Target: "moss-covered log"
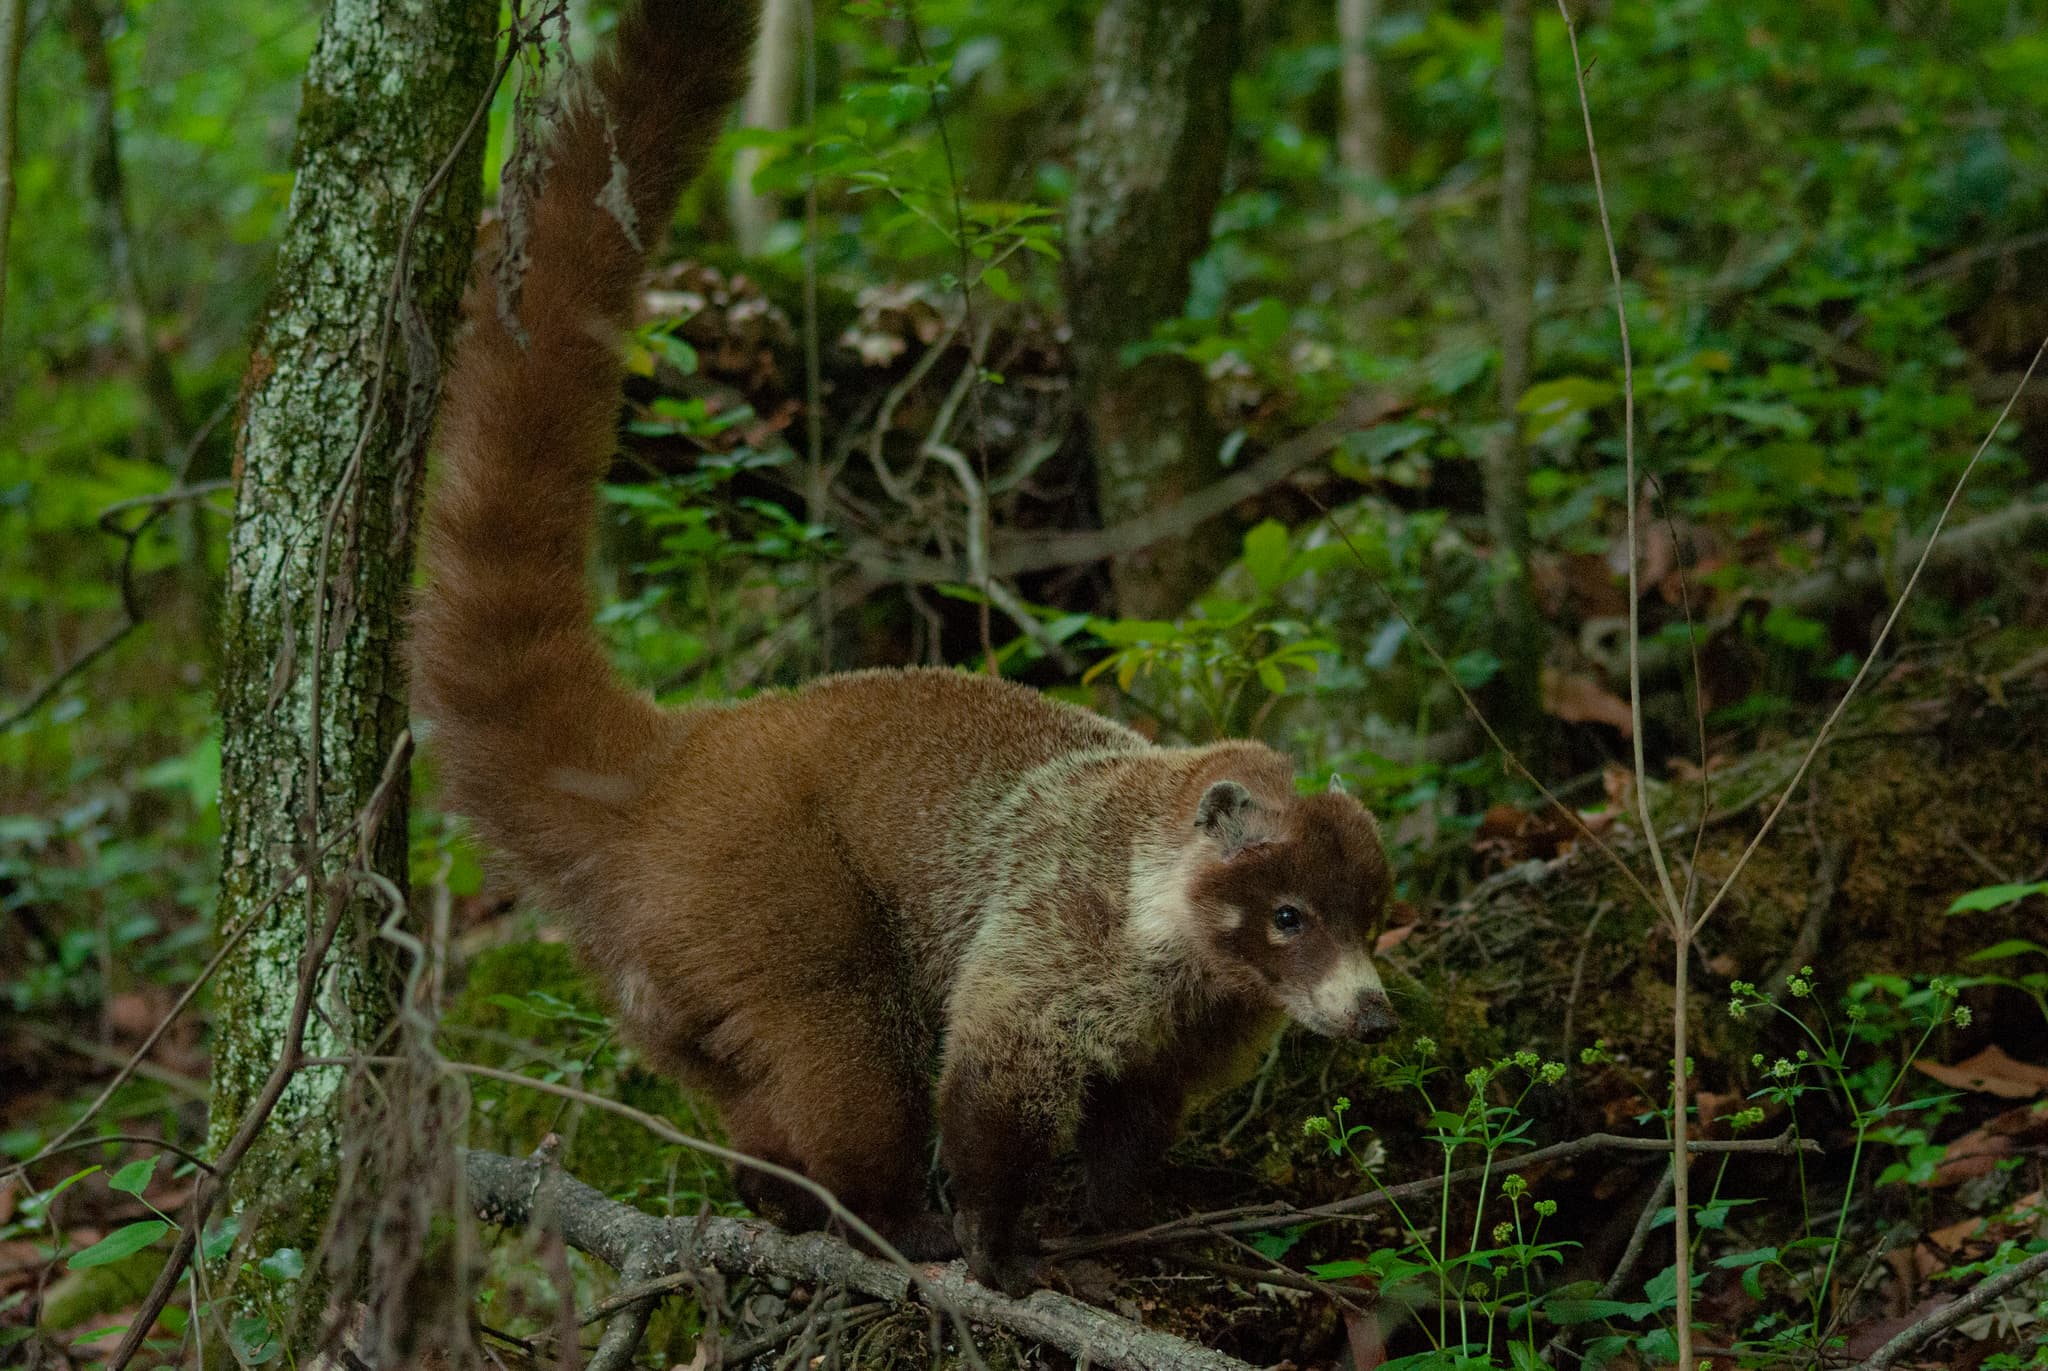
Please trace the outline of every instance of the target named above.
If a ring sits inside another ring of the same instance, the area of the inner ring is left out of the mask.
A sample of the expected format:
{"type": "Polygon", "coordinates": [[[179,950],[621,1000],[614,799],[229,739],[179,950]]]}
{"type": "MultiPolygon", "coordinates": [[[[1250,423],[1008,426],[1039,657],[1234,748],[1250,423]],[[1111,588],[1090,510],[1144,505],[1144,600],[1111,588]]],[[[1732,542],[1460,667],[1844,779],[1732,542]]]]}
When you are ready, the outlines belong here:
{"type": "MultiPolygon", "coordinates": [[[[303,89],[292,193],[276,279],[249,365],[235,466],[237,497],[224,611],[221,931],[254,921],[218,980],[211,1123],[215,1146],[232,1133],[277,1060],[310,918],[302,864],[324,845],[316,894],[358,856],[350,827],[375,787],[407,714],[398,648],[418,486],[438,385],[437,354],[454,317],[477,219],[481,141],[468,126],[487,85],[498,8],[485,0],[335,0],[324,20],[303,89]]],[[[282,1247],[316,1250],[340,1159],[336,1072],[297,1077],[233,1181],[228,1208],[241,1219],[241,1252],[261,1256],[282,1247]]],[[[308,1050],[333,1055],[377,1038],[395,1009],[387,957],[374,931],[388,909],[365,882],[344,894],[355,903],[322,977],[308,1050]]],[[[407,843],[402,796],[363,857],[403,891],[407,843]]]]}

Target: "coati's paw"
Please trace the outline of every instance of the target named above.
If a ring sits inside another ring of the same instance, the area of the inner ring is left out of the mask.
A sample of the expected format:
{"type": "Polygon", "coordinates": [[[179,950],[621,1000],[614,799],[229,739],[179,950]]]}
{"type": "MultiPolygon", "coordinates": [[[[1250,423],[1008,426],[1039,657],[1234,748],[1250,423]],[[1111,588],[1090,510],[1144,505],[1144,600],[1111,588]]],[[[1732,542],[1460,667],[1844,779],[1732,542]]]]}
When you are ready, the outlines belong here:
{"type": "Polygon", "coordinates": [[[923,1263],[947,1261],[961,1255],[961,1245],[955,1234],[953,1222],[937,1211],[926,1210],[884,1233],[908,1261],[923,1263]]]}
{"type": "Polygon", "coordinates": [[[1015,1224],[997,1225],[970,1211],[963,1210],[955,1214],[954,1228],[969,1274],[976,1282],[1013,1298],[1023,1298],[1040,1283],[1035,1278],[1037,1263],[1034,1252],[1036,1241],[1028,1238],[1021,1241],[1015,1224]]]}

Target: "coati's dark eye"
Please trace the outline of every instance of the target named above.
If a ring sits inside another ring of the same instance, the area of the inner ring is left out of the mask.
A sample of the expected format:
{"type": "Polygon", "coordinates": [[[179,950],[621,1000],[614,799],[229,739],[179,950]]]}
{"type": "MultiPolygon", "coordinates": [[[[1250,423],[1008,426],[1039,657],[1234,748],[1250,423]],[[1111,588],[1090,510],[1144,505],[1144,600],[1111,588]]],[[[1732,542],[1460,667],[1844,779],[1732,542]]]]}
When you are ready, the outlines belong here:
{"type": "Polygon", "coordinates": [[[1282,933],[1291,934],[1299,932],[1303,924],[1303,915],[1297,907],[1290,905],[1282,905],[1274,911],[1272,918],[1274,928],[1282,933]]]}

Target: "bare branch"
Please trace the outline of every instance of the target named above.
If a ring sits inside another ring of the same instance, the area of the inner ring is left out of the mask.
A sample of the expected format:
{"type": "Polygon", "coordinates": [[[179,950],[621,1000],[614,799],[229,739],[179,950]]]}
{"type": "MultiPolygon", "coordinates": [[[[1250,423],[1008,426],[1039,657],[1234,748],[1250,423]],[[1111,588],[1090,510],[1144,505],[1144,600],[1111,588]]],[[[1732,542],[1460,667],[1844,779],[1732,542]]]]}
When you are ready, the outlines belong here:
{"type": "MultiPolygon", "coordinates": [[[[1058,1348],[1086,1363],[1126,1371],[1248,1371],[1247,1364],[1166,1333],[1149,1329],[1056,1292],[1040,1290],[1019,1301],[971,1281],[958,1262],[911,1271],[861,1255],[838,1238],[818,1233],[790,1236],[766,1224],[734,1218],[662,1219],[611,1200],[574,1178],[546,1173],[541,1162],[470,1151],[464,1161],[477,1213],[487,1221],[523,1225],[532,1221],[541,1187],[564,1241],[618,1269],[651,1259],[672,1273],[706,1265],[733,1274],[778,1276],[820,1286],[838,1286],[899,1305],[918,1298],[971,1320],[1058,1348]]],[[[643,1286],[614,1297],[637,1299],[659,1291],[643,1286]]]]}
{"type": "Polygon", "coordinates": [[[2002,1295],[2048,1272],[2048,1250],[2036,1254],[1977,1285],[1966,1295],[1934,1312],[1895,1336],[1854,1371],[1887,1371],[1919,1346],[1951,1328],[2002,1295]]]}

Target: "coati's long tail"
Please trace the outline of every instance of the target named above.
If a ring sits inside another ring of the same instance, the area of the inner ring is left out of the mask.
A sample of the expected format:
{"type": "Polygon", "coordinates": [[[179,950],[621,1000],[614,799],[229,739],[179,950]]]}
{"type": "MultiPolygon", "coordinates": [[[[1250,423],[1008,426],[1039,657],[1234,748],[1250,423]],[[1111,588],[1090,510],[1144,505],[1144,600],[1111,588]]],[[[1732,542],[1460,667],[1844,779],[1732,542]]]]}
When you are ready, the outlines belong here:
{"type": "Polygon", "coordinates": [[[622,379],[620,348],[647,255],[661,242],[682,188],[698,173],[728,110],[744,91],[755,20],[755,0],[643,0],[623,17],[607,54],[552,134],[541,193],[533,206],[517,317],[526,337],[520,340],[502,319],[492,251],[482,253],[465,301],[465,331],[449,374],[437,438],[440,469],[429,498],[423,556],[427,581],[413,617],[413,680],[452,807],[475,818],[492,844],[550,889],[589,864],[617,833],[616,810],[639,792],[664,750],[669,726],[651,701],[618,681],[595,635],[585,577],[598,479],[613,453],[622,379]]]}

